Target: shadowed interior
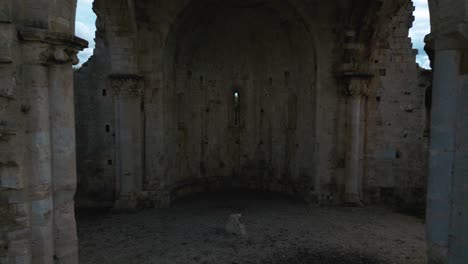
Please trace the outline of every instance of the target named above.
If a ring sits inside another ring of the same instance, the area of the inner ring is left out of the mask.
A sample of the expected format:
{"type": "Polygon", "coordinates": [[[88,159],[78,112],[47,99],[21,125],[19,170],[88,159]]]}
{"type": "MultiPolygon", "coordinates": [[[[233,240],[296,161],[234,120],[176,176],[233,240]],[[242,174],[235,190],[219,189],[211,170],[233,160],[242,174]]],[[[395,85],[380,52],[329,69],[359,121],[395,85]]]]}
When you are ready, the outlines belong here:
{"type": "Polygon", "coordinates": [[[315,60],[312,36],[298,14],[286,1],[273,1],[263,2],[247,1],[229,1],[221,3],[213,1],[194,1],[181,16],[168,40],[164,71],[166,111],[167,141],[167,148],[173,150],[166,164],[165,182],[175,197],[191,192],[201,191],[204,187],[241,187],[265,189],[307,196],[309,189],[313,189],[315,108],[315,60]],[[171,162],[179,166],[170,166],[171,162]]]}

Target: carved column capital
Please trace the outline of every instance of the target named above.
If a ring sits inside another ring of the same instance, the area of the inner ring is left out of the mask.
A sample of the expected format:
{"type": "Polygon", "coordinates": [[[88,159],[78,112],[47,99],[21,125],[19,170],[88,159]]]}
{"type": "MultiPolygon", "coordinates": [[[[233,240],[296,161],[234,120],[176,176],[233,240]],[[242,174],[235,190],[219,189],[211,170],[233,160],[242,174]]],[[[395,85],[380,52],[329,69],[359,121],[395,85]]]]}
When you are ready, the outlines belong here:
{"type": "Polygon", "coordinates": [[[366,96],[368,93],[368,86],[366,82],[362,80],[358,79],[352,79],[354,80],[350,80],[348,84],[345,87],[345,95],[350,96],[366,96]]]}
{"type": "Polygon", "coordinates": [[[143,77],[136,75],[110,75],[110,87],[112,94],[116,97],[139,97],[143,95],[143,77]]]}
{"type": "Polygon", "coordinates": [[[79,60],[77,56],[79,50],[73,48],[60,46],[54,46],[49,49],[48,60],[48,62],[50,62],[58,64],[63,64],[71,62],[74,65],[78,64],[79,60]]]}
{"type": "Polygon", "coordinates": [[[87,41],[70,34],[49,32],[46,30],[27,27],[22,27],[18,32],[19,39],[23,42],[31,44],[23,45],[25,50],[27,51],[28,59],[33,62],[44,64],[62,64],[71,63],[76,65],[79,61],[77,55],[79,51],[89,46],[87,41]]]}
{"type": "Polygon", "coordinates": [[[448,30],[441,32],[433,32],[426,36],[425,39],[426,45],[430,48],[436,50],[453,50],[466,49],[468,42],[468,23],[458,23],[460,24],[455,24],[448,30]]]}
{"type": "Polygon", "coordinates": [[[345,72],[347,73],[343,73],[338,76],[339,79],[343,80],[344,84],[343,87],[343,91],[344,95],[349,96],[366,96],[368,93],[368,89],[369,85],[368,84],[369,80],[373,78],[375,76],[374,75],[367,73],[349,72],[345,72]]]}

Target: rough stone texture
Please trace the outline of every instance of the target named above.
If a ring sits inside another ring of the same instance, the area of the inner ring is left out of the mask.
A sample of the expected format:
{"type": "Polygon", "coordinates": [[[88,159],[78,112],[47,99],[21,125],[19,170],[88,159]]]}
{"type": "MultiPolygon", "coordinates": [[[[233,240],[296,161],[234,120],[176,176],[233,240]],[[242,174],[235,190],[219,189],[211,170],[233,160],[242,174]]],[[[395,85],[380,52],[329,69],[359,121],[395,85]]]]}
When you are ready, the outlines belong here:
{"type": "Polygon", "coordinates": [[[78,263],[77,244],[73,197],[75,192],[76,173],[75,162],[72,62],[76,62],[76,52],[86,46],[86,41],[77,39],[69,33],[74,32],[74,14],[77,2],[69,0],[51,3],[47,1],[15,1],[5,0],[0,2],[0,193],[0,263],[78,263]]]}
{"type": "Polygon", "coordinates": [[[365,155],[364,159],[366,171],[363,185],[365,196],[367,201],[379,200],[387,203],[394,203],[402,209],[416,210],[424,214],[427,176],[427,166],[428,136],[427,125],[430,112],[430,108],[426,104],[426,96],[432,79],[429,71],[419,68],[414,62],[414,57],[417,51],[412,49],[411,39],[408,38],[408,30],[414,18],[412,14],[414,9],[412,5],[407,5],[400,10],[399,15],[393,17],[385,27],[381,27],[378,34],[380,38],[378,42],[374,43],[375,48],[371,57],[371,67],[377,74],[372,81],[366,98],[367,102],[365,121],[366,130],[365,155]]]}
{"type": "Polygon", "coordinates": [[[400,6],[386,2],[382,6],[361,1],[353,8],[345,3],[331,3],[269,1],[263,4],[253,0],[234,1],[218,4],[207,1],[192,2],[186,1],[139,1],[132,5],[101,0],[95,2],[94,9],[98,16],[97,46],[94,57],[75,73],[79,172],[77,201],[79,206],[108,206],[117,201],[132,199],[159,206],[165,206],[175,199],[191,193],[226,187],[238,187],[276,191],[297,195],[312,203],[327,204],[384,202],[403,207],[424,208],[427,139],[424,135],[427,113],[424,106],[426,87],[421,84],[422,72],[417,66],[408,33],[413,17],[411,4],[400,6]],[[141,76],[143,88],[141,113],[130,114],[131,107],[121,110],[121,99],[113,97],[112,79],[119,76],[141,76]],[[356,122],[348,119],[350,100],[346,94],[348,80],[367,78],[353,83],[359,90],[356,122]],[[129,116],[134,123],[143,118],[142,123],[134,126],[145,128],[143,135],[130,134],[124,139],[120,136],[130,128],[121,125],[129,116]],[[120,194],[120,187],[127,177],[133,178],[132,185],[138,183],[132,194],[120,194]],[[356,29],[342,21],[335,21],[334,17],[349,17],[356,29]],[[125,140],[133,141],[132,150],[120,148],[125,140]],[[353,16],[353,11],[363,15],[374,10],[379,16],[353,16]],[[355,139],[348,132],[352,123],[356,125],[355,139]]]}
{"type": "MultiPolygon", "coordinates": [[[[80,172],[80,201],[84,206],[113,205],[117,200],[129,205],[166,206],[175,199],[191,193],[228,186],[273,190],[297,195],[314,204],[333,204],[387,201],[410,207],[419,206],[424,181],[425,145],[424,131],[430,125],[429,166],[427,196],[428,263],[466,263],[468,258],[467,193],[466,97],[468,68],[468,2],[463,0],[430,0],[432,32],[427,41],[434,68],[430,123],[423,103],[427,80],[419,76],[406,35],[410,19],[408,0],[319,1],[315,0],[263,1],[165,0],[95,0],[95,10],[99,17],[96,56],[82,75],[88,85],[78,87],[77,113],[95,117],[79,117],[77,142],[92,145],[80,146],[78,153],[80,172]],[[143,91],[139,98],[120,101],[103,94],[111,88],[110,76],[139,76],[143,91]],[[140,118],[131,119],[125,109],[115,109],[124,105],[135,112],[141,99],[140,118]],[[136,124],[126,129],[117,124],[136,124]],[[128,182],[133,183],[128,190],[122,187],[128,182]],[[123,142],[133,143],[121,148],[123,142]]],[[[76,62],[76,52],[87,44],[73,36],[76,0],[1,0],[0,5],[0,223],[0,263],[74,263],[78,262],[73,202],[76,177],[74,130],[72,64],[76,62]]]]}
{"type": "Polygon", "coordinates": [[[31,248],[28,242],[31,235],[30,224],[30,202],[27,188],[28,180],[24,174],[27,165],[24,158],[26,150],[23,143],[27,137],[25,129],[26,117],[21,111],[21,106],[24,101],[22,97],[25,93],[25,89],[21,84],[21,78],[19,46],[15,26],[12,22],[11,9],[11,1],[5,1],[0,7],[0,55],[0,81],[1,85],[0,92],[0,216],[0,263],[19,263],[23,259],[25,264],[31,261],[31,248]]]}
{"type": "Polygon", "coordinates": [[[432,33],[425,39],[434,61],[434,78],[432,90],[431,129],[431,138],[429,156],[427,219],[427,224],[429,263],[462,263],[467,262],[468,243],[467,220],[467,188],[466,181],[468,174],[466,167],[466,132],[467,114],[466,104],[467,78],[468,72],[466,71],[468,63],[465,55],[468,45],[468,3],[464,1],[430,1],[432,33]]]}

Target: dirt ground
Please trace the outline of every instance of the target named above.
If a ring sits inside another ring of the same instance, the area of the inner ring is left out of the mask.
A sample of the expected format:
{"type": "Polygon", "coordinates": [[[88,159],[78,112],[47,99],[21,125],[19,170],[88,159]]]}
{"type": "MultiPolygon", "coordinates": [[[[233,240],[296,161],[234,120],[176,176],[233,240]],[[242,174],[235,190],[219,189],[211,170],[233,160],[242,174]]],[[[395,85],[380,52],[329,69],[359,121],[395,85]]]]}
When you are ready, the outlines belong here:
{"type": "Polygon", "coordinates": [[[421,220],[413,217],[399,214],[387,209],[375,207],[356,208],[336,207],[315,207],[278,195],[241,192],[226,192],[194,197],[176,203],[170,209],[152,209],[130,214],[114,214],[110,212],[77,212],[79,241],[80,245],[80,263],[145,264],[257,264],[313,264],[317,263],[350,264],[367,264],[378,263],[401,264],[413,264],[426,263],[424,226],[421,220]],[[226,234],[224,227],[229,216],[234,213],[242,213],[248,236],[238,237],[226,234]]]}

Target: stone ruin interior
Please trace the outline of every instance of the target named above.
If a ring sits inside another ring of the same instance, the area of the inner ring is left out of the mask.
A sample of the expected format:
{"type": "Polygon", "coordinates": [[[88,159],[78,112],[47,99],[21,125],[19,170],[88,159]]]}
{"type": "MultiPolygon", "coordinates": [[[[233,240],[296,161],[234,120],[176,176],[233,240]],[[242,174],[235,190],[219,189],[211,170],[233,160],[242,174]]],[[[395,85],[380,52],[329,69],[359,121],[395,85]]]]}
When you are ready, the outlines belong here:
{"type": "Polygon", "coordinates": [[[75,35],[76,0],[0,0],[0,263],[218,263],[397,263],[468,264],[468,0],[429,0],[432,32],[425,39],[432,70],[422,69],[415,61],[416,52],[407,34],[414,20],[412,0],[94,0],[93,9],[97,16],[96,47],[90,60],[77,70],[77,53],[89,44],[75,35]]]}

